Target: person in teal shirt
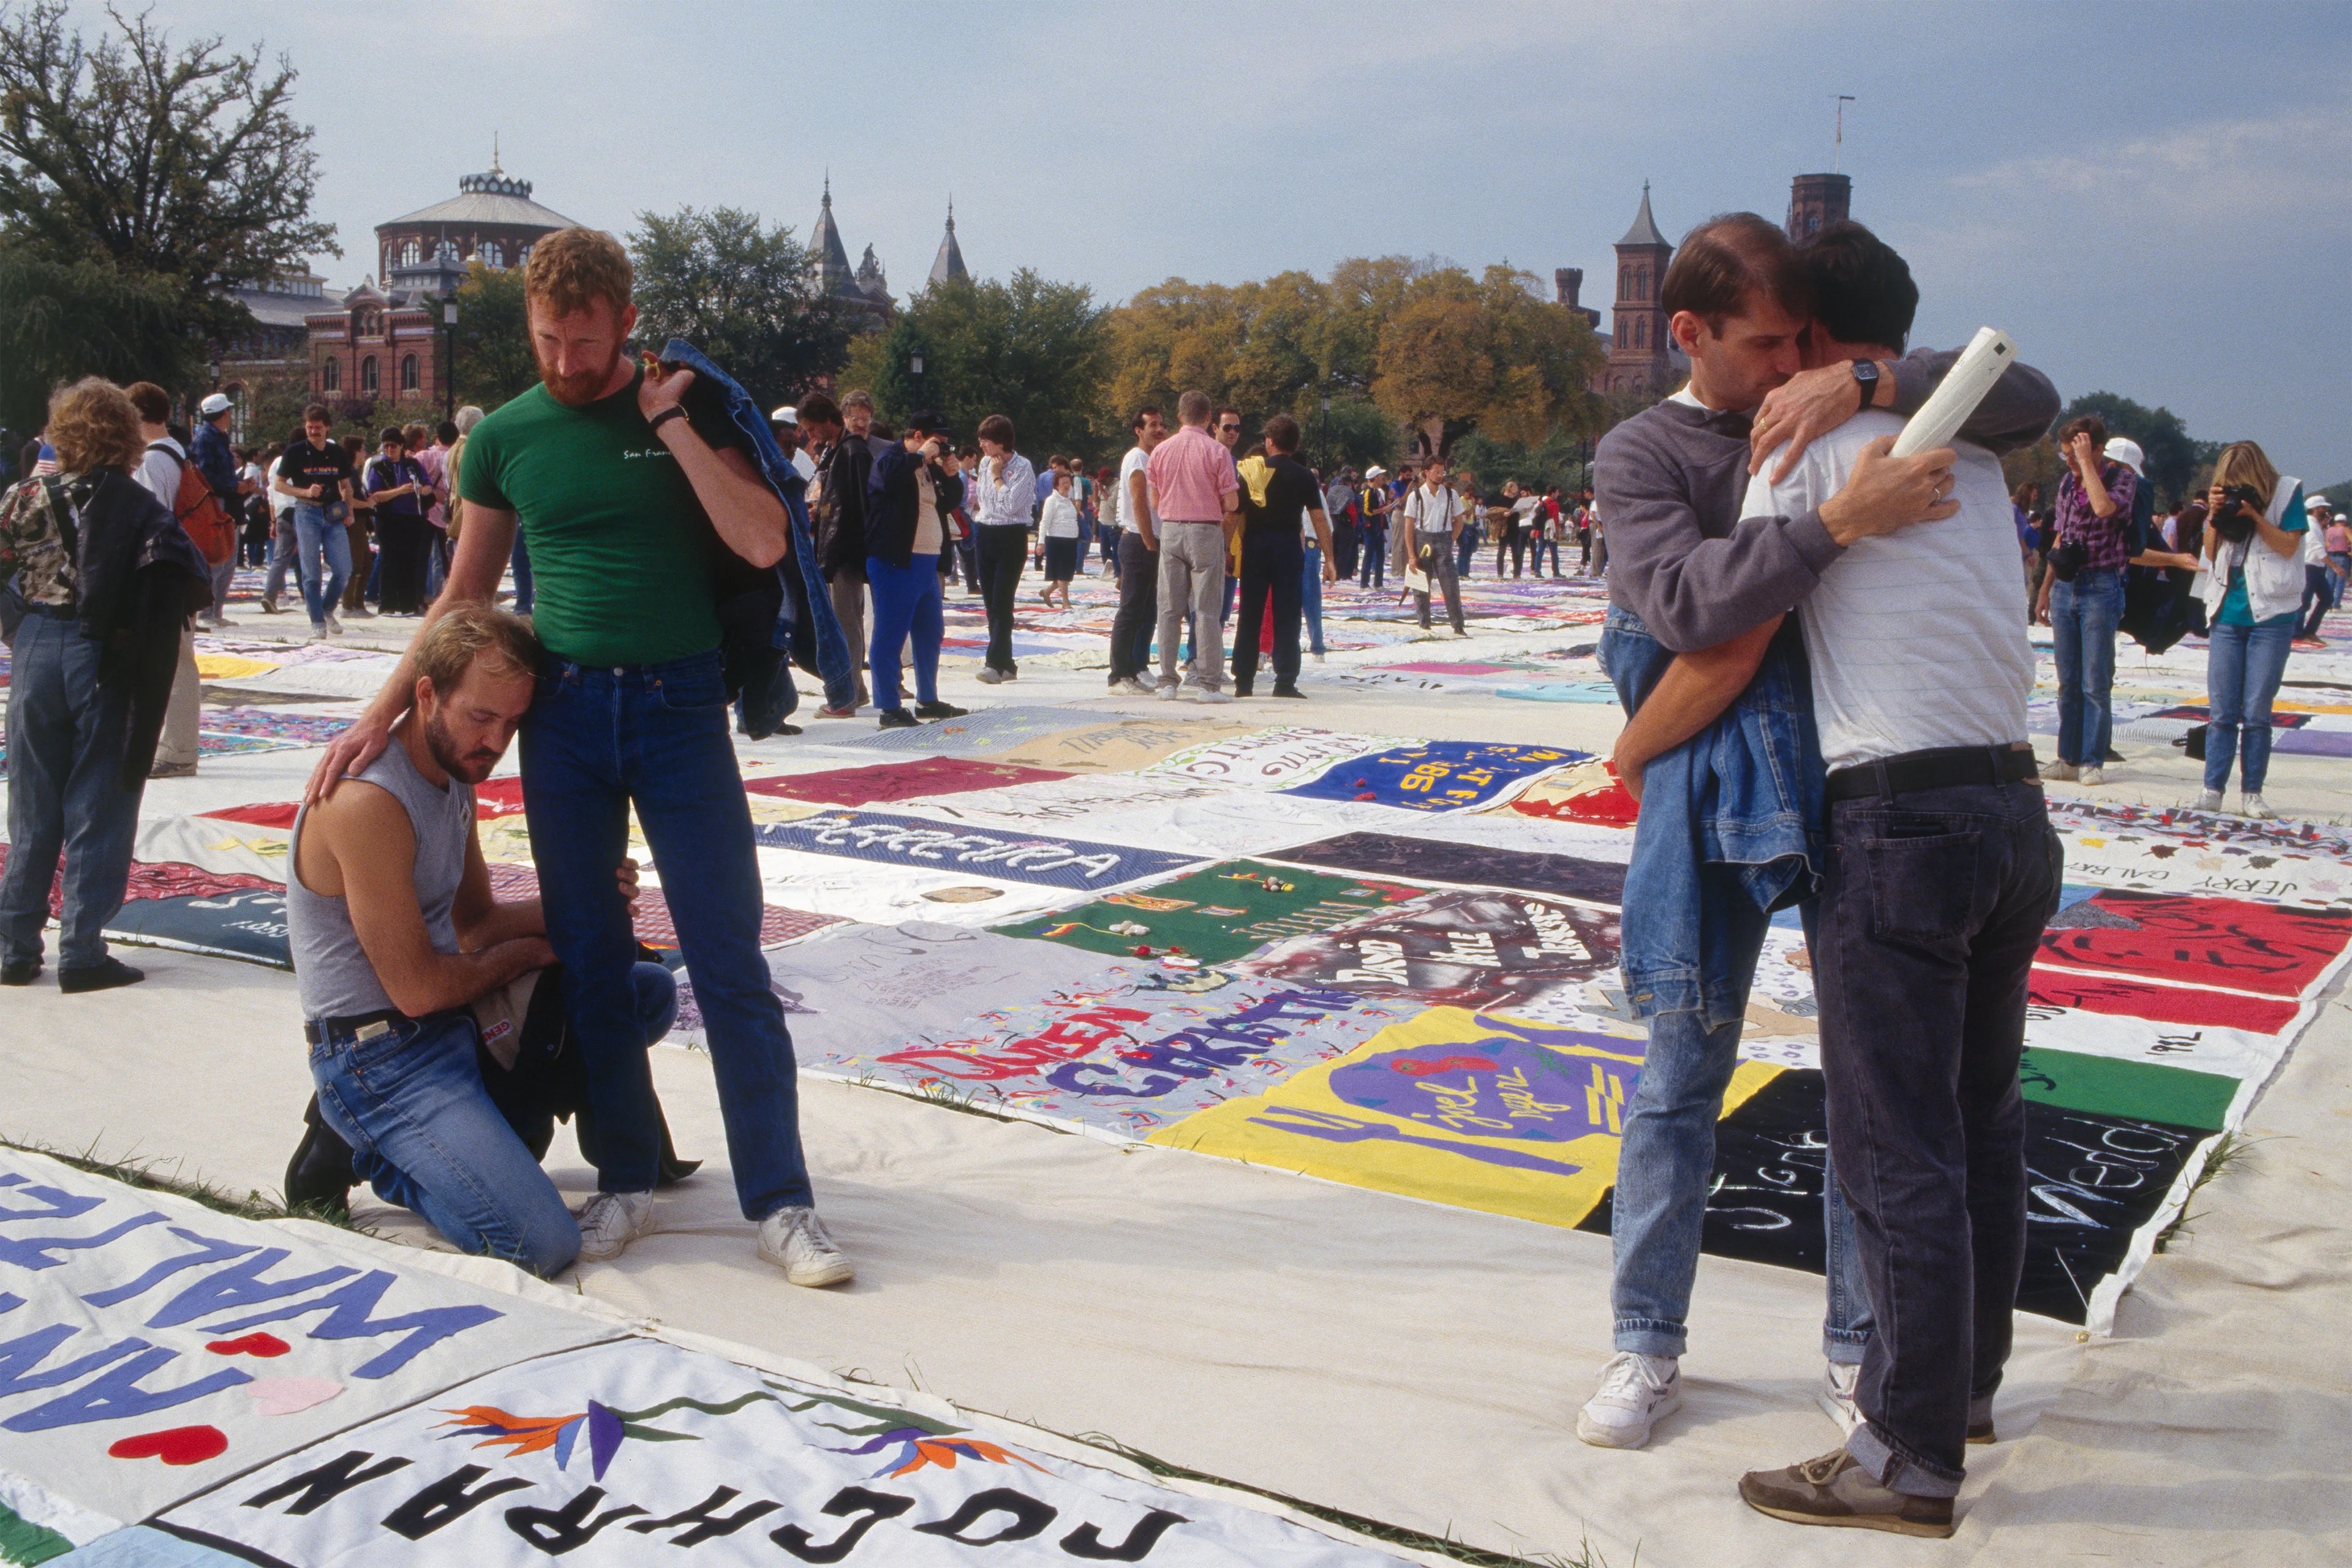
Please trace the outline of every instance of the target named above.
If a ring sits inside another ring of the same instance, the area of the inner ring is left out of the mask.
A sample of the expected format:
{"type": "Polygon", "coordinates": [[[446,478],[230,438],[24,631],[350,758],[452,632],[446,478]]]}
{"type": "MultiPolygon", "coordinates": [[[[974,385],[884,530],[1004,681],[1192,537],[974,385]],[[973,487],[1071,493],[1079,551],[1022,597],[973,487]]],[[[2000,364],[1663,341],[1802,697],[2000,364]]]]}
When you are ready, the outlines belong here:
{"type": "Polygon", "coordinates": [[[2209,501],[2204,586],[2210,620],[2209,710],[2204,781],[2197,809],[2218,812],[2235,761],[2241,774],[2242,816],[2267,820],[2274,815],[2263,799],[2273,741],[2273,705],[2294,638],[2304,574],[2301,563],[2308,522],[2300,482],[2280,475],[2257,444],[2241,441],[2225,449],[2217,463],[2209,501]],[[2260,506],[2247,504],[2248,495],[2260,498],[2260,506]]]}

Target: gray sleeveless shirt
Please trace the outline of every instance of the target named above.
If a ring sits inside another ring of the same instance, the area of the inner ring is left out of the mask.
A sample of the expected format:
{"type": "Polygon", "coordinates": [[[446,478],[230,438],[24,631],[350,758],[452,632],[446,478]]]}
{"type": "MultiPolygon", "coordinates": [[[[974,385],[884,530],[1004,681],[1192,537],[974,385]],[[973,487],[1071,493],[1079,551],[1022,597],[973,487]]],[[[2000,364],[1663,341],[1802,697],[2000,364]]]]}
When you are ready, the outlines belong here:
{"type": "MultiPolygon", "coordinates": [[[[439,953],[459,951],[451,914],[473,828],[473,789],[453,779],[446,788],[436,789],[420,775],[397,732],[381,757],[353,777],[388,791],[406,810],[415,837],[413,879],[431,945],[439,953]]],[[[311,1020],[390,1010],[394,1007],[356,936],[345,899],[317,894],[303,886],[298,871],[300,838],[308,806],[297,816],[291,844],[286,895],[289,938],[303,1014],[311,1020]]]]}

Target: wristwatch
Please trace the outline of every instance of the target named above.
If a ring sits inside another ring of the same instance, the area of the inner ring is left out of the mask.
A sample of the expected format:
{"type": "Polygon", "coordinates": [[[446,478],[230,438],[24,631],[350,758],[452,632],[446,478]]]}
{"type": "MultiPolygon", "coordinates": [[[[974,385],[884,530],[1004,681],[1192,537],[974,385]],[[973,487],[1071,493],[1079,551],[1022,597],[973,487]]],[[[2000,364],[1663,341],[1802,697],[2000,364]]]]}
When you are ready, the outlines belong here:
{"type": "Polygon", "coordinates": [[[1866,358],[1856,358],[1852,363],[1852,374],[1861,391],[1861,407],[1866,409],[1872,407],[1880,376],[1879,367],[1875,361],[1866,358]]]}

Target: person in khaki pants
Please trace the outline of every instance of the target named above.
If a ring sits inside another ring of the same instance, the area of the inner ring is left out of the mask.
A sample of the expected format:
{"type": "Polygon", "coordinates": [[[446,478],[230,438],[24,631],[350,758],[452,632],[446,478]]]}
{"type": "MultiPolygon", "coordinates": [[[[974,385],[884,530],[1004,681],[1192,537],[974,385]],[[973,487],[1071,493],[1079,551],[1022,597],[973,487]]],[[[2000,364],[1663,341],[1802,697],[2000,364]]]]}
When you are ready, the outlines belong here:
{"type": "Polygon", "coordinates": [[[1207,432],[1212,405],[1205,392],[1186,391],[1179,400],[1180,430],[1152,451],[1146,469],[1150,510],[1159,521],[1160,697],[1217,704],[1234,700],[1223,689],[1222,613],[1229,541],[1239,526],[1239,481],[1231,452],[1207,432]],[[1189,689],[1178,680],[1177,652],[1188,614],[1195,632],[1189,689]]]}

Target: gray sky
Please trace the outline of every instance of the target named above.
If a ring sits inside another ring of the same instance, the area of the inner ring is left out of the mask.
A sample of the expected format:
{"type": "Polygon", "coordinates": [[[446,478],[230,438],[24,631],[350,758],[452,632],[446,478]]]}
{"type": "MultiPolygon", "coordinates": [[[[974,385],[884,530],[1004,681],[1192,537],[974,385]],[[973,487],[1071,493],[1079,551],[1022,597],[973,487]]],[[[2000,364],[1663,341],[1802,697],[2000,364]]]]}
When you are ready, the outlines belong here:
{"type": "Polygon", "coordinates": [[[2200,439],[2259,439],[2284,470],[2326,484],[2352,474],[2352,5],[2262,0],[2221,4],[1681,3],[1208,4],[836,5],[740,0],[656,6],[610,0],[492,0],[390,10],[353,0],[161,0],[159,20],[289,52],[302,74],[295,110],[319,130],[321,216],[340,225],[346,257],[320,266],[340,286],[372,269],[372,226],[455,193],[457,176],[486,168],[495,130],[509,170],[566,216],[625,232],[639,210],[733,204],[808,232],[827,166],[851,259],[870,241],[901,296],[929,271],[950,190],[967,261],[982,277],[1029,266],[1115,301],[1171,275],[1231,283],[1370,253],[1587,270],[1586,303],[1607,304],[1612,256],[1646,179],[1670,238],[1710,213],[1741,206],[1783,216],[1790,174],[1832,166],[1832,95],[1851,92],[1842,167],[1854,178],[1854,212],[1908,257],[1924,290],[1917,341],[1957,346],[1982,323],[2002,326],[2069,396],[2100,387],[2176,410],[2200,439]]]}

